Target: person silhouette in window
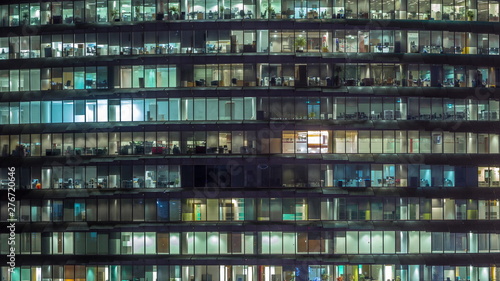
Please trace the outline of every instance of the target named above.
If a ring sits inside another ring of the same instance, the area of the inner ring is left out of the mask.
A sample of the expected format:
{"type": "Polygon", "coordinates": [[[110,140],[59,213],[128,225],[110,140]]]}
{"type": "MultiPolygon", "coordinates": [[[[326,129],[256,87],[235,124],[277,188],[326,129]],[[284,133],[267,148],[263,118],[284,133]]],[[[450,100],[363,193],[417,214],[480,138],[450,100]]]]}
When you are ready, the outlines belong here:
{"type": "Polygon", "coordinates": [[[176,145],[174,145],[173,150],[173,154],[180,154],[181,153],[180,148],[176,145]]]}

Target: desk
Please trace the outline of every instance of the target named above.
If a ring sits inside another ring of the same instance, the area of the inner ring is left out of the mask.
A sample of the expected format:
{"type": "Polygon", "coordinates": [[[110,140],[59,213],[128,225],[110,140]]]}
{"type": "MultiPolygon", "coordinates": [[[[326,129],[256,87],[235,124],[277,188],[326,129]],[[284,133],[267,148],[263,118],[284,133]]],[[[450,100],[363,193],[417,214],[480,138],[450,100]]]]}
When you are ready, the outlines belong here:
{"type": "Polygon", "coordinates": [[[394,46],[372,46],[371,48],[371,52],[376,53],[394,53],[394,46]]]}
{"type": "Polygon", "coordinates": [[[456,112],[456,120],[461,120],[465,119],[465,115],[466,116],[464,112],[456,112]]]}
{"type": "Polygon", "coordinates": [[[478,184],[479,187],[489,187],[489,184],[488,183],[483,181],[479,181],[478,184]]]}
{"type": "Polygon", "coordinates": [[[497,120],[498,118],[498,113],[494,111],[482,111],[480,114],[481,121],[482,120],[497,120]]]}
{"type": "Polygon", "coordinates": [[[94,83],[94,81],[92,80],[86,80],[85,83],[86,89],[91,88],[92,88],[92,87],[94,83]]]}
{"type": "Polygon", "coordinates": [[[373,86],[374,84],[374,78],[363,78],[362,81],[365,87],[366,86],[373,86]]]}
{"type": "Polygon", "coordinates": [[[318,17],[318,13],[315,11],[311,11],[307,12],[307,18],[310,19],[317,19],[318,17]]]}
{"type": "Polygon", "coordinates": [[[243,45],[243,52],[256,52],[256,46],[254,45],[243,45]]]}
{"type": "Polygon", "coordinates": [[[56,84],[51,84],[51,90],[62,90],[63,88],[63,87],[62,83],[54,83],[56,84]]]}
{"type": "Polygon", "coordinates": [[[123,180],[122,183],[122,188],[131,188],[133,187],[133,183],[132,180],[123,180]]]}
{"type": "Polygon", "coordinates": [[[392,110],[384,110],[384,120],[394,120],[394,111],[392,110]]]}
{"type": "Polygon", "coordinates": [[[61,155],[61,149],[46,149],[46,156],[57,156],[61,155]]]}
{"type": "Polygon", "coordinates": [[[152,154],[163,154],[164,152],[164,147],[153,147],[152,150],[152,154]]]}
{"type": "Polygon", "coordinates": [[[320,86],[320,77],[308,77],[308,86],[320,86]]]}
{"type": "Polygon", "coordinates": [[[30,58],[30,52],[28,51],[21,51],[20,56],[22,58],[30,58]]]}
{"type": "Polygon", "coordinates": [[[356,81],[353,79],[347,79],[345,85],[348,86],[356,86],[356,81]]]}

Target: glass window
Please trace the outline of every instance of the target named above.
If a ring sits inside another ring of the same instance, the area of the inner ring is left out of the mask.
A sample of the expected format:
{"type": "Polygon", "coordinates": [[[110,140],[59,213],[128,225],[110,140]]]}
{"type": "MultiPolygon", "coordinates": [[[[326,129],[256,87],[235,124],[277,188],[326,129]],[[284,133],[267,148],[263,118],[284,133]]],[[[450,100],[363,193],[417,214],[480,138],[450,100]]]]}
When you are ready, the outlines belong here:
{"type": "MultiPolygon", "coordinates": [[[[121,232],[121,244],[120,242],[121,248],[121,254],[132,254],[133,246],[133,242],[132,242],[134,238],[132,236],[132,232],[121,232]]],[[[141,241],[140,240],[137,244],[138,249],[141,249],[141,245],[140,243],[141,241]]],[[[139,238],[143,238],[144,237],[139,234],[141,233],[137,233],[137,237],[139,238]]],[[[143,239],[142,242],[143,243],[143,239]]],[[[143,248],[143,244],[142,245],[143,248]]]]}
{"type": "Polygon", "coordinates": [[[133,254],[144,254],[145,252],[145,237],[144,232],[134,232],[133,235],[133,254]]]}

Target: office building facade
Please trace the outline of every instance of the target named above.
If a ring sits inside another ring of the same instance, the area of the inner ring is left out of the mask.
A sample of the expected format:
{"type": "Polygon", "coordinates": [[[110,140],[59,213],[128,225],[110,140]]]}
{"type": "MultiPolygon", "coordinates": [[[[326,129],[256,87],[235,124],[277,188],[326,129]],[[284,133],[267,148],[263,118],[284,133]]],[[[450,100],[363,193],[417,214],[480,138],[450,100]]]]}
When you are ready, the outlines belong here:
{"type": "MultiPolygon", "coordinates": [[[[499,111],[500,107],[499,1],[493,0],[298,0],[91,0],[57,1],[4,0],[0,4],[0,141],[1,223],[16,222],[16,267],[12,274],[7,263],[0,265],[1,281],[399,281],[500,280],[500,230],[496,226],[500,217],[499,111]],[[15,213],[8,211],[9,167],[16,167],[15,213]]],[[[0,254],[9,255],[8,231],[0,233],[0,254]]]]}

